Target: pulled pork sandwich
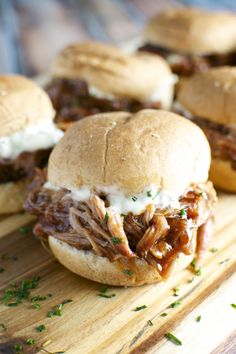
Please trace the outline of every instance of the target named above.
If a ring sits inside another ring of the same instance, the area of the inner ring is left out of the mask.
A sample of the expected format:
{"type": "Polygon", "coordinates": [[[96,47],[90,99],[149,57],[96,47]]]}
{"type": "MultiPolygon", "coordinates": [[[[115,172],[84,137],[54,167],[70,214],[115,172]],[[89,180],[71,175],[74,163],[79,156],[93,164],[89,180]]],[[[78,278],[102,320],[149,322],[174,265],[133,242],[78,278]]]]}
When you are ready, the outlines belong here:
{"type": "Polygon", "coordinates": [[[211,183],[207,181],[210,162],[210,151],[208,143],[201,129],[191,122],[175,114],[159,110],[143,110],[135,114],[124,112],[115,112],[91,116],[71,126],[50,156],[47,174],[39,171],[25,205],[27,211],[38,216],[39,222],[33,231],[43,240],[47,239],[53,253],[62,264],[75,273],[98,282],[114,285],[138,285],[160,281],[168,276],[173,269],[177,270],[186,268],[196,254],[201,257],[211,233],[213,211],[216,200],[216,195],[211,183]]]}
{"type": "Polygon", "coordinates": [[[53,145],[59,141],[63,134],[53,123],[54,111],[49,98],[43,90],[30,80],[22,76],[14,75],[0,75],[0,119],[1,123],[0,136],[0,214],[4,214],[17,212],[23,209],[23,203],[27,193],[25,188],[34,174],[35,167],[42,167],[46,164],[48,157],[53,145]]]}
{"type": "Polygon", "coordinates": [[[145,43],[139,50],[158,54],[166,59],[169,63],[173,72],[179,75],[188,76],[196,72],[201,72],[206,71],[211,67],[227,65],[236,65],[236,15],[225,12],[208,12],[194,8],[176,8],[167,10],[154,16],[146,26],[145,35],[145,43]]]}
{"type": "Polygon", "coordinates": [[[66,130],[70,124],[92,114],[114,111],[123,111],[136,112],[144,108],[151,108],[155,109],[160,108],[167,109],[171,107],[175,82],[176,78],[173,75],[167,63],[163,58],[153,55],[145,53],[140,53],[132,55],[125,54],[118,48],[96,42],[87,42],[74,44],[67,47],[56,57],[52,67],[52,80],[46,88],[57,114],[55,120],[59,127],[66,130]]]}
{"type": "Polygon", "coordinates": [[[210,177],[215,186],[227,191],[236,192],[236,98],[236,68],[228,67],[217,68],[212,69],[206,73],[197,74],[190,78],[181,80],[178,92],[178,101],[177,110],[202,128],[206,135],[211,146],[212,160],[210,171],[210,177]]]}

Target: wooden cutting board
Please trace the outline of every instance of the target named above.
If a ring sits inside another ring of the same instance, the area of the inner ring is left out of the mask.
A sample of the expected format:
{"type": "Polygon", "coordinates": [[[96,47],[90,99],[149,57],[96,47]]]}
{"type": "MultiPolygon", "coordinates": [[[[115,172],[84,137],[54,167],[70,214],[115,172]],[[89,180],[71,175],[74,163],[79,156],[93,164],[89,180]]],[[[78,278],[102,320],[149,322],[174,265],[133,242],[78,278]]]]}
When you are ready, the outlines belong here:
{"type": "Polygon", "coordinates": [[[219,198],[216,215],[215,233],[210,247],[218,248],[217,252],[208,251],[202,269],[202,275],[195,277],[191,270],[184,270],[164,283],[136,288],[111,288],[108,293],[117,295],[108,299],[98,296],[101,285],[76,276],[65,269],[42,247],[39,241],[35,239],[30,230],[19,229],[23,224],[27,224],[32,218],[24,214],[3,218],[0,222],[0,267],[5,268],[0,274],[0,290],[1,296],[10,283],[30,279],[34,276],[40,276],[38,287],[31,291],[31,296],[53,294],[47,300],[40,302],[42,308],[34,309],[29,299],[14,307],[0,306],[0,322],[8,326],[5,332],[0,324],[0,353],[14,353],[12,346],[22,344],[24,353],[42,353],[43,344],[48,352],[62,352],[78,354],[95,353],[164,353],[209,354],[236,353],[236,310],[230,305],[236,302],[236,196],[221,194],[219,198]],[[74,301],[63,305],[62,316],[47,317],[47,313],[58,304],[62,303],[66,298],[74,301]],[[182,341],[182,346],[178,346],[167,340],[164,335],[169,331],[182,341]],[[47,329],[39,334],[35,328],[43,323],[47,329]],[[37,344],[31,345],[23,344],[29,338],[35,339],[37,344]],[[173,296],[173,287],[179,287],[179,296],[173,296]],[[180,301],[179,306],[171,309],[170,305],[176,301],[180,301]],[[146,309],[138,311],[133,309],[146,304],[146,309]],[[201,322],[196,321],[197,316],[201,316],[201,322]],[[161,317],[162,313],[167,313],[167,317],[161,317]]]}

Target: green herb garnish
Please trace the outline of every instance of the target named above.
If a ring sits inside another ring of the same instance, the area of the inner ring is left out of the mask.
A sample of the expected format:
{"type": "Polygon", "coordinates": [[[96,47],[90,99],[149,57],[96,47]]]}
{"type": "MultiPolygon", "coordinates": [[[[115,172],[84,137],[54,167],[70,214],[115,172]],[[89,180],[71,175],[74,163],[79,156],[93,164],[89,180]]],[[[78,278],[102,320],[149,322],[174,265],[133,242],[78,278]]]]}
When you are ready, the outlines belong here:
{"type": "Polygon", "coordinates": [[[34,303],[32,306],[33,308],[39,310],[41,307],[42,306],[38,303],[34,303]]]}
{"type": "Polygon", "coordinates": [[[214,247],[209,250],[211,253],[216,253],[218,250],[219,249],[214,247]]]}
{"type": "Polygon", "coordinates": [[[21,227],[19,228],[19,232],[22,234],[28,234],[30,232],[31,228],[28,226],[24,226],[26,227],[21,227]]]}
{"type": "Polygon", "coordinates": [[[200,192],[199,195],[200,196],[202,197],[204,193],[202,192],[200,192]]]}
{"type": "Polygon", "coordinates": [[[6,330],[7,332],[7,327],[4,323],[0,323],[0,327],[3,329],[1,330],[5,332],[6,330]]]}
{"type": "Polygon", "coordinates": [[[162,317],[165,317],[169,314],[165,312],[159,315],[162,317]]]}
{"type": "Polygon", "coordinates": [[[146,305],[142,305],[142,306],[137,307],[132,311],[139,311],[147,308],[147,306],[146,305]]]}
{"type": "Polygon", "coordinates": [[[98,291],[101,293],[106,293],[108,291],[108,287],[103,287],[98,291]]]}
{"type": "Polygon", "coordinates": [[[46,328],[44,324],[42,324],[38,326],[37,325],[36,329],[38,332],[42,332],[46,330],[46,328]]]}
{"type": "Polygon", "coordinates": [[[110,294],[100,293],[97,295],[104,298],[111,298],[116,296],[116,294],[114,293],[110,294]]]}
{"type": "Polygon", "coordinates": [[[219,265],[226,263],[231,259],[229,258],[228,258],[224,260],[218,263],[221,264],[219,265]]]}
{"type": "Polygon", "coordinates": [[[64,305],[73,301],[74,300],[68,299],[65,300],[61,303],[55,306],[56,307],[52,309],[48,312],[47,317],[52,318],[50,317],[57,316],[62,316],[62,309],[64,305]]]}
{"type": "Polygon", "coordinates": [[[38,295],[31,298],[30,301],[33,302],[40,302],[45,300],[52,296],[52,294],[48,294],[44,296],[42,296],[38,295]]]}
{"type": "Polygon", "coordinates": [[[186,218],[187,214],[186,210],[184,208],[180,210],[180,214],[182,218],[186,218]]]}
{"type": "Polygon", "coordinates": [[[26,339],[25,343],[28,345],[34,345],[36,342],[36,340],[31,338],[27,338],[29,339],[26,339]]]}
{"type": "Polygon", "coordinates": [[[153,326],[153,322],[150,320],[148,320],[148,325],[153,326]]]}
{"type": "Polygon", "coordinates": [[[195,320],[197,321],[195,322],[200,322],[201,320],[201,315],[197,316],[195,320]]]}
{"type": "Polygon", "coordinates": [[[107,224],[109,217],[107,210],[104,217],[104,223],[107,224]]]}
{"type": "Polygon", "coordinates": [[[147,190],[147,195],[148,197],[152,197],[152,194],[150,190],[148,192],[147,190]]]}
{"type": "Polygon", "coordinates": [[[179,296],[178,291],[179,293],[179,289],[180,288],[177,287],[173,288],[173,296],[179,296]]]}
{"type": "Polygon", "coordinates": [[[5,291],[2,299],[3,303],[7,306],[16,306],[21,303],[22,303],[22,299],[23,300],[29,299],[30,291],[38,286],[38,283],[40,278],[38,277],[34,277],[30,280],[24,280],[20,283],[18,285],[16,284],[10,284],[8,288],[5,291]]]}
{"type": "Polygon", "coordinates": [[[201,268],[197,268],[199,269],[195,269],[195,275],[197,276],[201,276],[202,275],[202,271],[201,268]]]}
{"type": "Polygon", "coordinates": [[[179,346],[183,345],[182,344],[182,343],[177,337],[172,334],[172,333],[169,332],[165,334],[165,338],[172,342],[173,343],[179,346]]]}
{"type": "Polygon", "coordinates": [[[115,237],[112,237],[111,239],[114,244],[120,244],[122,242],[119,238],[115,237]]]}
{"type": "Polygon", "coordinates": [[[236,309],[236,304],[232,303],[231,306],[232,308],[236,309]]]}
{"type": "Polygon", "coordinates": [[[123,273],[128,275],[131,276],[135,273],[131,270],[129,269],[125,269],[124,268],[123,273]]]}
{"type": "Polygon", "coordinates": [[[128,215],[121,213],[120,216],[122,217],[126,217],[128,215]]]}
{"type": "Polygon", "coordinates": [[[132,199],[135,203],[136,202],[138,198],[135,196],[133,196],[132,199]]]}
{"type": "Polygon", "coordinates": [[[13,347],[14,350],[18,353],[22,352],[23,347],[21,347],[23,346],[19,344],[15,344],[13,347]]]}
{"type": "Polygon", "coordinates": [[[198,276],[202,275],[202,271],[200,267],[198,268],[195,267],[197,266],[196,259],[193,259],[192,263],[191,261],[191,265],[194,269],[194,272],[196,276],[198,276]]]}
{"type": "Polygon", "coordinates": [[[171,308],[175,308],[179,306],[180,304],[181,306],[181,301],[178,300],[178,301],[173,302],[170,306],[171,308]]]}

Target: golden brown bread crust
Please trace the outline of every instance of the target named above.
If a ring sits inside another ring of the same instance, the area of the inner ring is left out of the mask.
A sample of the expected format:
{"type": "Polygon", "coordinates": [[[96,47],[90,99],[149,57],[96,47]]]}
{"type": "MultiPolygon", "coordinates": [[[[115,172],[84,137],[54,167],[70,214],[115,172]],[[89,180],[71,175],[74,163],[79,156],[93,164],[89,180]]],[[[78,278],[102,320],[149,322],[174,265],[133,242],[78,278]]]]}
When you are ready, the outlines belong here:
{"type": "MultiPolygon", "coordinates": [[[[108,258],[95,255],[92,251],[85,251],[77,249],[62,241],[61,241],[51,236],[49,238],[49,244],[52,251],[55,256],[59,261],[62,264],[71,271],[85,278],[105,284],[116,286],[135,286],[153,283],[160,282],[162,279],[157,270],[153,266],[149,265],[146,261],[141,259],[129,260],[127,258],[120,262],[118,261],[110,262],[108,258]],[[132,271],[132,275],[126,274],[125,269],[128,269],[132,271]]],[[[193,259],[196,245],[196,234],[194,230],[192,238],[193,246],[193,254],[188,256],[181,254],[177,260],[172,272],[176,272],[186,268],[190,264],[193,259]]]]}
{"type": "Polygon", "coordinates": [[[184,7],[186,8],[175,8],[169,9],[154,16],[147,25],[145,32],[146,41],[152,44],[161,46],[174,51],[193,54],[207,54],[226,53],[236,49],[236,17],[234,14],[225,12],[208,12],[200,9],[184,7]]]}
{"type": "Polygon", "coordinates": [[[0,137],[10,135],[15,132],[22,130],[31,125],[37,124],[43,121],[52,121],[54,116],[54,111],[50,100],[47,94],[38,86],[32,81],[20,75],[0,75],[0,123],[1,127],[0,132],[0,137]]]}
{"type": "Polygon", "coordinates": [[[210,173],[210,178],[214,185],[216,187],[225,191],[232,192],[236,193],[236,170],[231,167],[231,163],[229,161],[225,161],[217,159],[213,159],[211,164],[210,173]]]}
{"type": "Polygon", "coordinates": [[[27,194],[27,185],[29,184],[29,180],[25,179],[24,179],[17,182],[13,182],[5,183],[0,184],[0,214],[7,214],[19,212],[23,210],[23,204],[26,198],[27,194]]]}
{"type": "Polygon", "coordinates": [[[204,73],[199,73],[189,78],[181,79],[178,86],[177,99],[191,114],[223,124],[236,124],[236,67],[223,67],[212,69],[204,73]]]}
{"type": "Polygon", "coordinates": [[[88,42],[76,43],[67,47],[56,57],[52,67],[52,76],[61,77],[72,79],[81,79],[87,81],[88,84],[106,94],[118,97],[132,98],[143,101],[149,99],[152,94],[159,88],[167,89],[173,91],[174,81],[169,67],[166,61],[160,57],[146,53],[141,53],[130,55],[124,53],[119,49],[112,46],[92,41],[88,42]]]}
{"type": "Polygon", "coordinates": [[[210,151],[208,142],[201,129],[191,122],[180,116],[170,112],[155,110],[143,110],[135,114],[123,112],[100,114],[88,117],[76,123],[70,127],[50,156],[48,168],[48,179],[52,184],[70,189],[86,185],[90,187],[115,185],[128,194],[143,192],[146,187],[152,184],[156,185],[159,189],[177,192],[180,196],[191,183],[199,183],[207,181],[210,162],[210,151]]]}

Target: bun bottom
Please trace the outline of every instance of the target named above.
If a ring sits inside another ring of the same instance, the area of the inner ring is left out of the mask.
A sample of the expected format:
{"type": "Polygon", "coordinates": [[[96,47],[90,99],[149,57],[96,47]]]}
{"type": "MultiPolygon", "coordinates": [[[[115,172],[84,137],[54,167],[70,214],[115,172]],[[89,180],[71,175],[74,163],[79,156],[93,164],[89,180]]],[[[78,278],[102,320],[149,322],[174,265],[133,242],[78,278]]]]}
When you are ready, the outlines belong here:
{"type": "Polygon", "coordinates": [[[23,210],[23,205],[25,198],[26,200],[27,192],[27,186],[30,182],[26,179],[24,179],[17,182],[1,183],[0,186],[0,214],[6,214],[15,213],[19,212],[23,210]]]}
{"type": "Polygon", "coordinates": [[[209,176],[209,179],[213,182],[214,186],[219,188],[225,191],[232,192],[236,192],[236,170],[234,170],[231,166],[230,162],[218,159],[213,159],[211,164],[209,176]]]}
{"type": "MultiPolygon", "coordinates": [[[[156,283],[162,281],[163,279],[155,268],[147,263],[146,261],[138,258],[132,259],[124,259],[110,262],[108,258],[99,256],[90,251],[80,250],[70,245],[51,236],[49,238],[49,245],[54,255],[60,263],[74,273],[88,279],[108,285],[117,286],[137,286],[147,284],[156,283]]],[[[187,267],[192,261],[194,257],[194,251],[196,247],[196,232],[193,230],[192,244],[193,254],[187,256],[181,253],[174,266],[173,272],[179,271],[187,267]]]]}

